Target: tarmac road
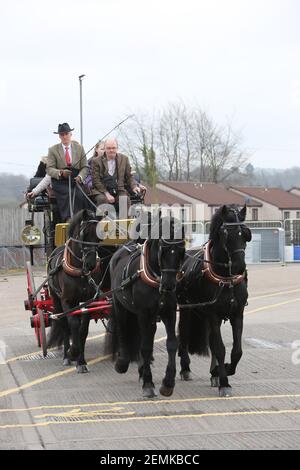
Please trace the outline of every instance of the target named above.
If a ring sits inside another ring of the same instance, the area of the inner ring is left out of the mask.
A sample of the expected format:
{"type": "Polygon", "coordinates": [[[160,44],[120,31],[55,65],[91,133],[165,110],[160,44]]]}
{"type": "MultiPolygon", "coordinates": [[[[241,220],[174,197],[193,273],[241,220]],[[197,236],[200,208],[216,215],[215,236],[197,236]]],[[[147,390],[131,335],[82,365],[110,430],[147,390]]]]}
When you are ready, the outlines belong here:
{"type": "MultiPolygon", "coordinates": [[[[61,351],[51,351],[48,358],[43,359],[36,345],[34,335],[29,323],[30,312],[24,311],[23,302],[26,297],[26,282],[25,273],[0,277],[0,348],[2,355],[0,366],[0,449],[103,449],[107,450],[156,449],[300,449],[300,265],[249,265],[249,304],[246,309],[243,342],[244,353],[235,376],[230,379],[233,390],[233,398],[219,398],[216,389],[210,387],[209,374],[209,359],[192,357],[193,382],[183,382],[178,378],[173,396],[169,398],[160,396],[152,400],[143,400],[136,366],[132,365],[126,375],[118,375],[114,370],[111,360],[103,354],[104,329],[101,323],[92,323],[86,356],[90,364],[90,373],[82,375],[62,366],[61,351]]],[[[163,326],[159,323],[155,345],[153,373],[158,392],[166,364],[165,340],[163,326]]],[[[228,354],[232,343],[230,326],[227,322],[223,328],[228,354]]],[[[44,274],[38,272],[37,284],[44,274]]]]}

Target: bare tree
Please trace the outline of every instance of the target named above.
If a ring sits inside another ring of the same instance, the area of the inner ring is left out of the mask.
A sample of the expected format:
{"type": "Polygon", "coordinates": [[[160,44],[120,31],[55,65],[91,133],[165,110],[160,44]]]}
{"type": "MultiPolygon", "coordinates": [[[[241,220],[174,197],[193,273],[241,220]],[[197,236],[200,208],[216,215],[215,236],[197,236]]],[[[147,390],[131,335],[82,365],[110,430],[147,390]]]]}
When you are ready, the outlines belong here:
{"type": "Polygon", "coordinates": [[[156,154],[154,147],[155,147],[154,138],[155,140],[154,123],[154,119],[149,125],[149,120],[144,116],[135,116],[134,122],[120,130],[120,140],[125,150],[132,159],[135,169],[141,179],[155,187],[157,179],[156,154]]]}
{"type": "Polygon", "coordinates": [[[241,146],[241,137],[233,131],[233,126],[229,123],[224,126],[220,126],[204,111],[200,107],[188,108],[183,101],[168,104],[159,114],[155,114],[151,120],[145,116],[138,116],[133,123],[122,130],[123,144],[132,158],[137,171],[148,183],[154,183],[158,177],[176,181],[197,179],[203,181],[222,182],[229,178],[232,174],[241,172],[248,158],[241,146]]]}

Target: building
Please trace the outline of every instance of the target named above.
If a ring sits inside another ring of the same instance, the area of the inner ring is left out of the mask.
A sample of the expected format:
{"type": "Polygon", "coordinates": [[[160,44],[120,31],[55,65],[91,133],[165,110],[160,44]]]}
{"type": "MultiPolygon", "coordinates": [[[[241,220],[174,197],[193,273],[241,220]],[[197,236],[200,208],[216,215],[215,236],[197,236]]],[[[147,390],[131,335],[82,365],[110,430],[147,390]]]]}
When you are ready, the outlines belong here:
{"type": "Polygon", "coordinates": [[[259,207],[252,207],[252,220],[269,221],[274,220],[279,221],[283,221],[287,219],[300,219],[300,191],[298,188],[298,195],[294,192],[288,191],[278,188],[252,187],[231,186],[229,190],[242,197],[248,198],[250,206],[252,200],[258,201],[261,203],[259,207]]]}

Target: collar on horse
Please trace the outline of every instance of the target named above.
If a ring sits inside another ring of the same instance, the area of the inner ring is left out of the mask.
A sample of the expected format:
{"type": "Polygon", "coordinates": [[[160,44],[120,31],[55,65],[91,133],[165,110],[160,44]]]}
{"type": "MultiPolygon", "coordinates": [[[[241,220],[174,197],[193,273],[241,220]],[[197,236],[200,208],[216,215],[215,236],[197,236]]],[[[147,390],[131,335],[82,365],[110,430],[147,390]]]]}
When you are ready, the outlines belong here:
{"type": "Polygon", "coordinates": [[[211,247],[211,240],[209,240],[203,247],[204,256],[203,261],[203,268],[202,272],[204,276],[209,281],[215,284],[222,285],[226,287],[231,287],[239,284],[244,281],[245,277],[245,271],[243,274],[228,276],[223,276],[219,275],[214,272],[212,267],[214,263],[211,259],[210,251],[211,247]]]}
{"type": "Polygon", "coordinates": [[[152,287],[157,288],[160,286],[160,276],[159,276],[150,269],[149,262],[149,245],[147,239],[141,247],[140,266],[140,276],[142,281],[146,284],[152,287]]]}
{"type": "Polygon", "coordinates": [[[65,243],[64,256],[63,254],[62,266],[65,273],[73,277],[78,277],[87,276],[91,274],[94,274],[100,271],[101,267],[101,263],[100,259],[97,259],[96,265],[94,269],[90,272],[87,273],[83,271],[83,268],[79,268],[72,266],[71,261],[71,250],[69,246],[71,239],[70,239],[65,243]]]}

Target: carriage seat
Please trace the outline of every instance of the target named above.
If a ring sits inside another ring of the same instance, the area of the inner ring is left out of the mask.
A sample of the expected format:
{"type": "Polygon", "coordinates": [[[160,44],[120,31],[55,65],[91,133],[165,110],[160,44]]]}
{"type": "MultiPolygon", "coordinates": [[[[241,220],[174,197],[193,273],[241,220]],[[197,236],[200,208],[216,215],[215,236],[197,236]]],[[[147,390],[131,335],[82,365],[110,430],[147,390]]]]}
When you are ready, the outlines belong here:
{"type": "MultiPolygon", "coordinates": [[[[28,208],[29,212],[43,212],[45,208],[46,209],[49,208],[49,199],[46,191],[44,191],[38,195],[33,199],[27,198],[28,204],[28,208]]],[[[27,192],[31,192],[42,180],[44,178],[38,177],[34,177],[30,179],[29,185],[27,189],[27,192]]]]}

